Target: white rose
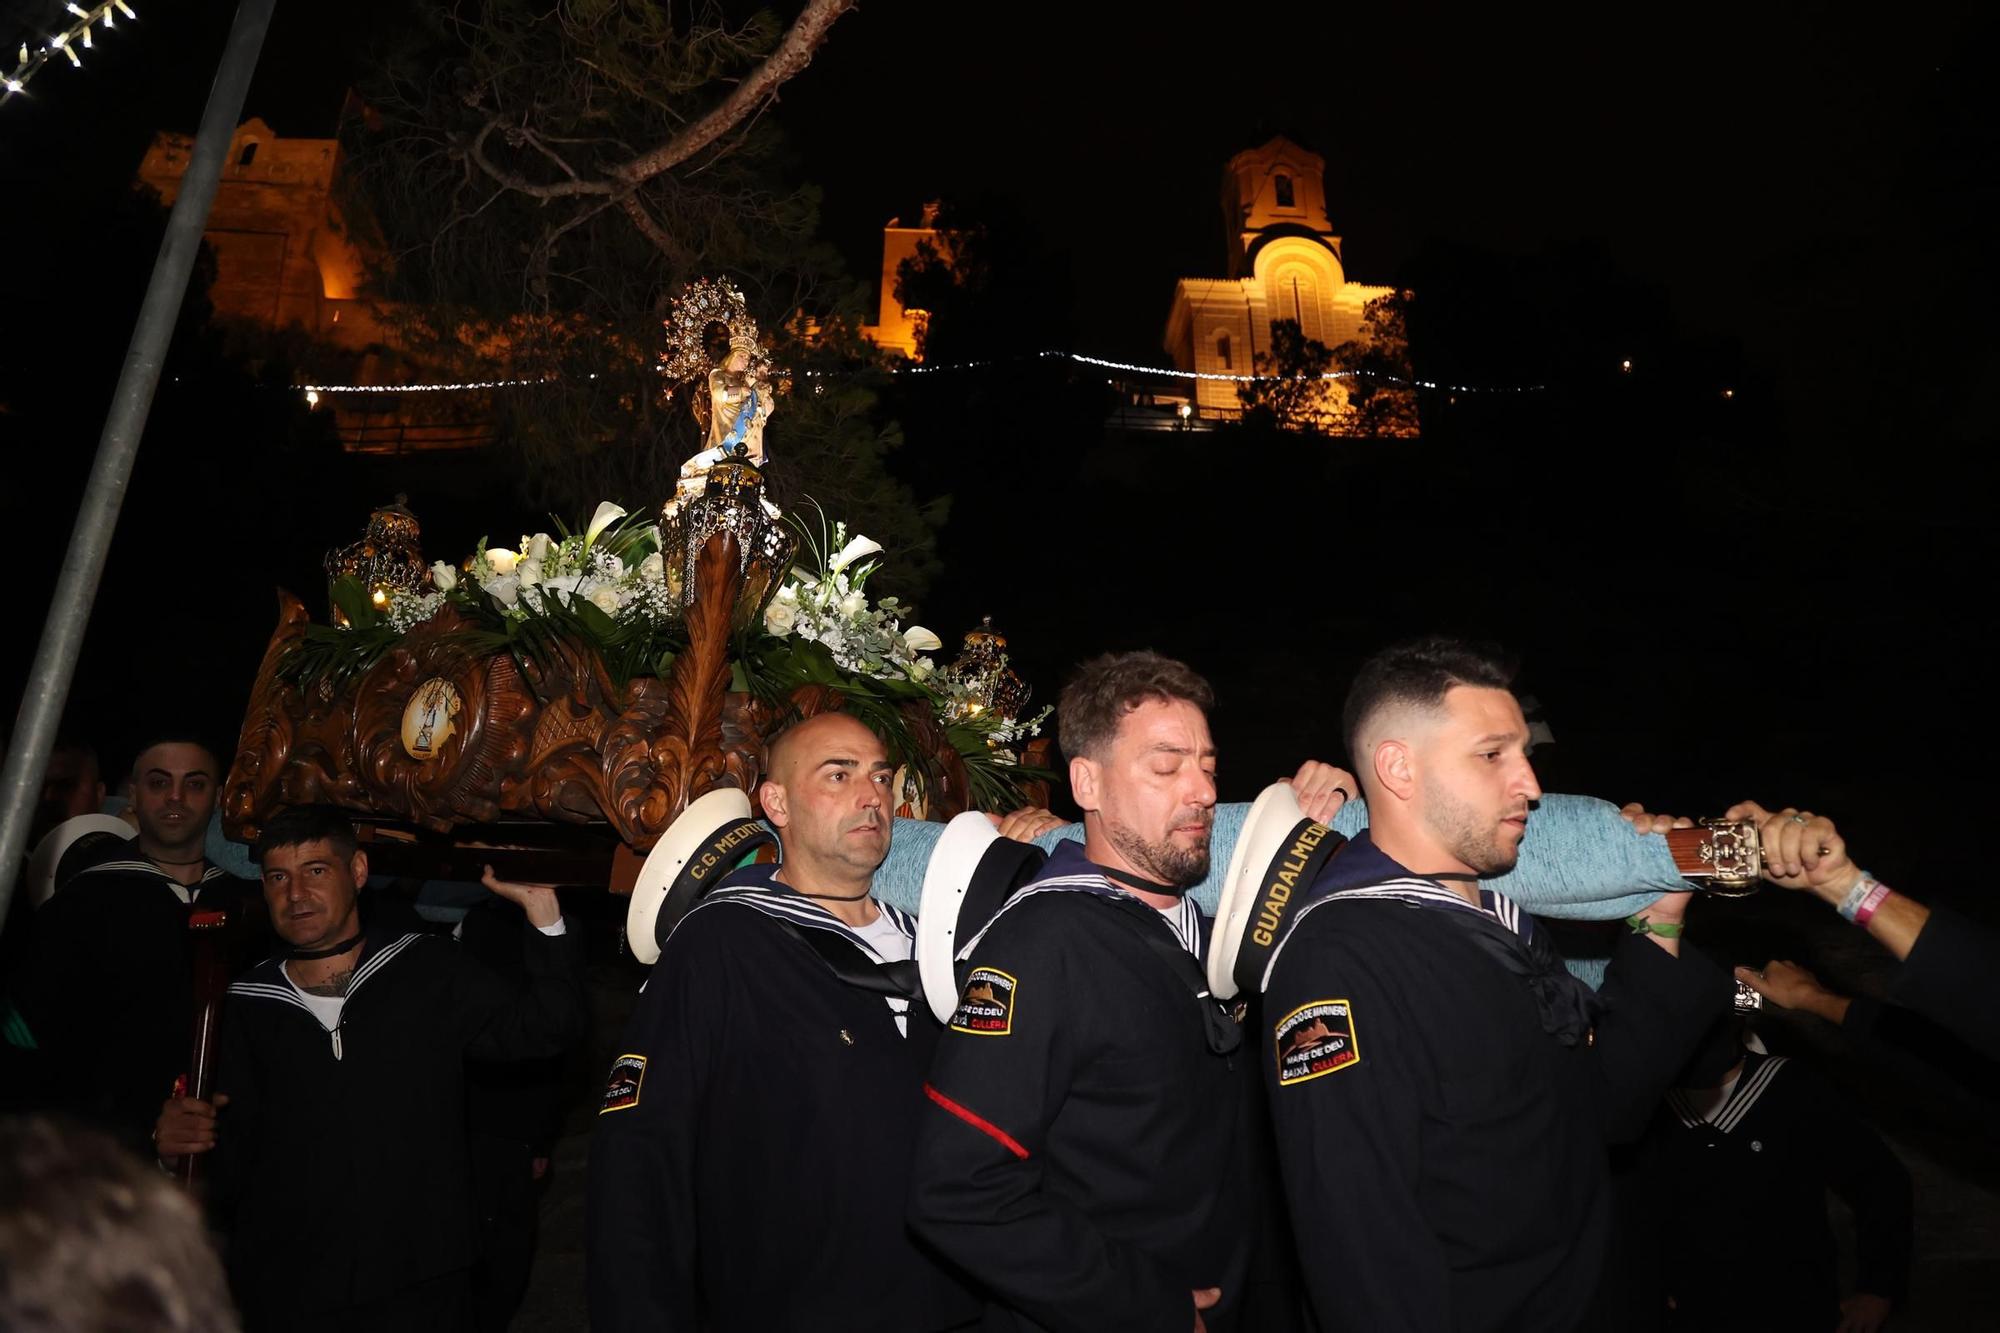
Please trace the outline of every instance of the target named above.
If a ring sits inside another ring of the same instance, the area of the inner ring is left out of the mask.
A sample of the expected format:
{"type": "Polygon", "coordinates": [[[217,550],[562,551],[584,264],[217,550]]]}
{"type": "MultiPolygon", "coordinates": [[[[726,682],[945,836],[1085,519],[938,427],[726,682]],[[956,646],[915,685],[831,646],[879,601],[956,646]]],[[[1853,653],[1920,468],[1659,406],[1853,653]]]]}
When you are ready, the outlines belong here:
{"type": "Polygon", "coordinates": [[[526,547],[526,556],[538,562],[545,562],[553,547],[553,542],[547,533],[536,533],[524,543],[526,547]]]}
{"type": "Polygon", "coordinates": [[[432,565],[431,572],[435,589],[441,593],[448,593],[454,589],[458,580],[458,570],[440,559],[432,565]]]}
{"type": "Polygon", "coordinates": [[[912,679],[918,682],[922,682],[932,675],[935,670],[934,662],[928,657],[920,657],[908,665],[908,673],[912,679]]]}
{"type": "Polygon", "coordinates": [[[864,614],[868,608],[868,603],[864,594],[857,590],[848,593],[839,600],[839,611],[843,616],[851,619],[864,614]]]}
{"type": "Polygon", "coordinates": [[[504,548],[489,547],[485,553],[487,565],[497,575],[508,575],[513,574],[520,559],[519,555],[514,551],[504,548]]]}
{"type": "Polygon", "coordinates": [[[540,560],[531,556],[521,559],[515,567],[515,573],[522,587],[528,587],[542,582],[543,568],[540,560]]]}
{"type": "Polygon", "coordinates": [[[608,586],[599,586],[588,595],[588,600],[607,615],[615,615],[621,607],[620,599],[615,588],[608,586]]]}
{"type": "Polygon", "coordinates": [[[486,581],[482,583],[482,589],[503,606],[510,609],[516,606],[519,596],[520,584],[516,574],[509,573],[486,581]]]}
{"type": "Polygon", "coordinates": [[[792,632],[796,619],[796,612],[795,608],[781,601],[775,601],[766,608],[764,619],[767,632],[776,637],[786,637],[792,632]]]}
{"type": "Polygon", "coordinates": [[[638,572],[641,579],[650,582],[664,582],[664,562],[662,554],[656,551],[644,557],[639,566],[638,572]]]}

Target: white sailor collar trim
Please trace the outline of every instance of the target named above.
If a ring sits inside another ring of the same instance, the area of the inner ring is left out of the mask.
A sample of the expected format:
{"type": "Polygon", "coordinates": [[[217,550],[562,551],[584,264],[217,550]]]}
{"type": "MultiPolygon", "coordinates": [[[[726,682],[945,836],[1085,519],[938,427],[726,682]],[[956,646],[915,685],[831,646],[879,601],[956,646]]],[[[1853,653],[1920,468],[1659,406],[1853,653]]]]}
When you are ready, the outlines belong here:
{"type": "MultiPolygon", "coordinates": [[[[698,911],[717,905],[738,905],[793,924],[838,934],[860,947],[872,951],[872,947],[850,927],[817,902],[787,887],[774,888],[755,885],[720,887],[701,898],[674,927],[675,933],[698,911]]],[[[878,899],[871,899],[879,911],[914,947],[916,920],[912,915],[878,899]]]]}
{"type": "MultiPolygon", "coordinates": [[[[253,999],[275,1000],[289,1004],[311,1015],[313,1011],[306,1005],[282,972],[285,958],[280,955],[261,964],[242,980],[229,985],[226,994],[253,999]]],[[[425,938],[422,933],[405,933],[366,955],[351,977],[344,999],[351,1001],[369,979],[414,943],[425,938]]]]}
{"type": "Polygon", "coordinates": [[[1291,938],[1295,937],[1304,920],[1315,911],[1333,902],[1396,901],[1413,908],[1434,907],[1474,912],[1490,917],[1516,935],[1523,934],[1524,916],[1518,904],[1499,892],[1482,887],[1478,890],[1479,902],[1471,903],[1436,880],[1408,876],[1331,892],[1307,904],[1297,914],[1267,961],[1259,985],[1260,992],[1267,987],[1278,959],[1291,938]]]}
{"type": "MultiPolygon", "coordinates": [[[[1100,897],[1139,900],[1101,873],[1071,873],[1032,881],[1015,890],[955,955],[955,961],[966,961],[987,932],[1011,909],[1027,899],[1048,892],[1080,892],[1100,897]]],[[[1201,911],[1193,897],[1183,894],[1177,909],[1160,914],[1180,945],[1199,962],[1201,958],[1201,911]]]]}
{"type": "Polygon", "coordinates": [[[1788,1062],[1788,1056],[1763,1057],[1753,1066],[1748,1065],[1731,1094],[1710,1118],[1699,1115],[1683,1091],[1677,1088],[1669,1092],[1666,1101],[1678,1119],[1688,1128],[1711,1127],[1725,1135],[1737,1128],[1767,1090],[1778,1070],[1788,1062]]]}
{"type": "Polygon", "coordinates": [[[229,877],[226,870],[212,863],[206,864],[202,875],[192,890],[149,860],[134,858],[123,858],[86,867],[77,872],[73,880],[89,875],[113,872],[146,874],[161,880],[177,894],[185,904],[192,904],[200,887],[216,879],[229,877]]]}

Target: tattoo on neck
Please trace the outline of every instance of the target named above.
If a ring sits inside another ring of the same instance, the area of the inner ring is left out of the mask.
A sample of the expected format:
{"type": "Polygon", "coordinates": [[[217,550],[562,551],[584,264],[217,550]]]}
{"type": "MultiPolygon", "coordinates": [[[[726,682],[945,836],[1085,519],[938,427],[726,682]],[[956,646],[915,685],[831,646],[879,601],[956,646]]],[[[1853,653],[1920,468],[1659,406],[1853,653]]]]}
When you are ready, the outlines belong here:
{"type": "Polygon", "coordinates": [[[345,996],[352,974],[351,968],[318,983],[300,986],[301,991],[315,996],[327,998],[341,998],[345,996]]]}

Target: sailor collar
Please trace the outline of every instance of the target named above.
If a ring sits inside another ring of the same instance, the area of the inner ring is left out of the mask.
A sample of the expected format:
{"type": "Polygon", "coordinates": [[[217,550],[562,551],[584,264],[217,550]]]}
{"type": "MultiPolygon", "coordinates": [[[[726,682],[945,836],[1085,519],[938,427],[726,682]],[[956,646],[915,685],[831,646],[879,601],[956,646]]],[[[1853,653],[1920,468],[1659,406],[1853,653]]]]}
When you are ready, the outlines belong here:
{"type": "Polygon", "coordinates": [[[214,880],[229,877],[228,872],[221,867],[205,861],[202,875],[194,886],[185,885],[148,859],[127,857],[92,865],[77,872],[71,882],[89,875],[111,873],[150,875],[162,881],[186,904],[192,905],[202,886],[214,880]]]}
{"type": "Polygon", "coordinates": [[[1723,1134],[1729,1134],[1739,1126],[1767,1089],[1777,1073],[1787,1062],[1787,1057],[1762,1055],[1746,1050],[1744,1067],[1731,1094],[1708,1117],[1698,1114],[1684,1089],[1675,1089],[1666,1094],[1668,1106],[1685,1127],[1692,1129],[1707,1127],[1723,1134]]]}
{"type": "MultiPolygon", "coordinates": [[[[956,961],[965,961],[994,924],[1018,903],[1040,894],[1052,892],[1079,892],[1106,899],[1140,901],[1087,858],[1081,844],[1065,840],[1052,851],[1038,875],[1015,891],[956,954],[956,961]]],[[[1181,947],[1199,961],[1202,954],[1203,918],[1193,898],[1184,892],[1175,908],[1158,913],[1173,932],[1181,947]]]]}
{"type": "MultiPolygon", "coordinates": [[[[850,926],[835,917],[826,907],[773,878],[778,866],[756,865],[733,870],[716,888],[701,898],[675,928],[676,932],[695,912],[717,905],[736,905],[791,924],[838,934],[874,957],[874,947],[850,926]]],[[[916,918],[886,902],[871,898],[880,913],[914,946],[916,918]]]]}
{"type": "MultiPolygon", "coordinates": [[[[229,996],[284,1004],[304,1012],[318,1025],[321,1016],[302,998],[296,985],[283,970],[288,955],[279,954],[260,963],[226,990],[229,996]]],[[[383,942],[376,935],[365,936],[360,960],[354,969],[342,997],[342,1024],[327,1032],[332,1054],[337,1061],[343,1058],[341,1028],[344,1024],[346,1005],[351,1003],[367,982],[412,945],[426,936],[412,931],[383,942]]]]}

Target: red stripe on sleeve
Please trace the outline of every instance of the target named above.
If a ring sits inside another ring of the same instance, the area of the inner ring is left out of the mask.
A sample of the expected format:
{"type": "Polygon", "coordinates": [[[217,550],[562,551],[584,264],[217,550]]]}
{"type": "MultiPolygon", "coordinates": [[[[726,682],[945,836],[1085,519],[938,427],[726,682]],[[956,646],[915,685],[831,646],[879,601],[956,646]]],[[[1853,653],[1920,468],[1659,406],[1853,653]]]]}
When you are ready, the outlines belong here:
{"type": "Polygon", "coordinates": [[[1026,1160],[1029,1156],[1028,1150],[1008,1134],[975,1112],[951,1099],[927,1083],[924,1090],[929,1099],[954,1116],[993,1139],[1019,1159],[1026,1160]]]}

